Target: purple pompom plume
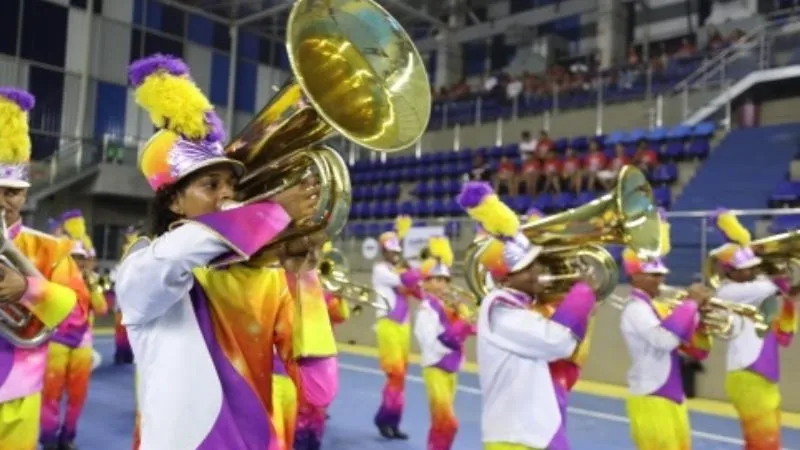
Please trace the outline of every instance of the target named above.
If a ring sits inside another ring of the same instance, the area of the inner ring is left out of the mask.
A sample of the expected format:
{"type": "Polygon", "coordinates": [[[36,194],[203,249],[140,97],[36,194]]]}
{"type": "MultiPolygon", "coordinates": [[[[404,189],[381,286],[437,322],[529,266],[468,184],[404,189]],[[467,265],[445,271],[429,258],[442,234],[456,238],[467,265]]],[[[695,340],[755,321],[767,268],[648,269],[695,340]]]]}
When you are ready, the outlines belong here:
{"type": "Polygon", "coordinates": [[[189,74],[188,66],[180,59],[171,55],[156,54],[135,61],[130,64],[128,71],[129,80],[132,85],[137,87],[142,84],[147,77],[160,71],[163,71],[175,76],[180,76],[189,74]]]}
{"type": "Polygon", "coordinates": [[[26,112],[32,110],[35,105],[35,97],[27,91],[21,89],[10,87],[0,87],[0,97],[3,97],[12,102],[16,103],[20,109],[26,112]]]}
{"type": "Polygon", "coordinates": [[[65,222],[64,221],[82,216],[82,212],[78,209],[72,209],[74,210],[69,210],[63,213],[60,217],[61,222],[65,222]]]}
{"type": "Polygon", "coordinates": [[[224,141],[225,137],[225,132],[223,124],[221,119],[213,110],[205,113],[205,118],[206,122],[209,126],[209,130],[208,134],[205,139],[208,142],[219,142],[224,141]]]}
{"type": "Polygon", "coordinates": [[[476,207],[482,202],[484,198],[490,195],[494,195],[494,191],[490,184],[483,182],[468,182],[463,187],[461,192],[456,199],[459,204],[462,208],[469,209],[476,207]]]}

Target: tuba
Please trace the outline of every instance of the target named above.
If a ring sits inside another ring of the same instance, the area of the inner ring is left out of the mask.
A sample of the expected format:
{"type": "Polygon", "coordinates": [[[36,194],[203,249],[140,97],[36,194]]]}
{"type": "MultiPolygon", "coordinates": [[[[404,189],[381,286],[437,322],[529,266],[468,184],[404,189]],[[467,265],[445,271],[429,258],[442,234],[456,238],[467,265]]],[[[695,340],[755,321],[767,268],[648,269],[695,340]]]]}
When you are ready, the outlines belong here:
{"type": "MultiPolygon", "coordinates": [[[[0,335],[17,347],[24,348],[36,348],[48,340],[53,332],[49,329],[25,307],[20,304],[12,303],[0,304],[0,335]]],[[[38,270],[14,245],[8,237],[7,225],[4,218],[0,217],[0,238],[2,242],[0,246],[0,258],[4,264],[8,264],[11,268],[15,269],[27,277],[45,278],[38,270]]]]}
{"type": "Polygon", "coordinates": [[[348,261],[341,251],[334,249],[323,255],[319,267],[320,277],[323,288],[353,305],[353,313],[358,314],[364,305],[387,311],[391,309],[390,302],[375,291],[364,285],[355,283],[350,280],[350,270],[348,261]],[[375,301],[370,299],[374,297],[375,301]]]}
{"type": "MultiPolygon", "coordinates": [[[[629,246],[645,257],[657,257],[660,250],[660,220],[650,185],[645,175],[638,169],[632,166],[624,166],[618,175],[614,189],[609,193],[585,205],[523,225],[520,229],[532,243],[544,248],[536,260],[545,268],[540,280],[547,286],[539,298],[544,302],[559,301],[577,280],[584,279],[590,284],[599,299],[604,299],[613,293],[619,278],[619,269],[613,257],[603,246],[612,244],[629,246]]],[[[465,262],[467,283],[471,291],[480,298],[484,297],[492,287],[491,277],[480,263],[480,257],[488,248],[494,238],[487,236],[479,239],[468,248],[465,262]]]]}
{"type": "Polygon", "coordinates": [[[347,165],[335,149],[320,143],[338,133],[356,145],[375,151],[390,152],[404,149],[414,144],[426,130],[431,111],[430,87],[423,60],[407,33],[392,16],[372,0],[298,0],[293,5],[286,26],[287,53],[293,76],[255,117],[226,147],[226,155],[243,163],[247,169],[238,186],[239,202],[228,207],[264,200],[308,178],[316,178],[321,189],[315,213],[305,223],[293,224],[281,241],[323,230],[331,237],[340,232],[348,218],[351,201],[351,188],[347,165]]]}

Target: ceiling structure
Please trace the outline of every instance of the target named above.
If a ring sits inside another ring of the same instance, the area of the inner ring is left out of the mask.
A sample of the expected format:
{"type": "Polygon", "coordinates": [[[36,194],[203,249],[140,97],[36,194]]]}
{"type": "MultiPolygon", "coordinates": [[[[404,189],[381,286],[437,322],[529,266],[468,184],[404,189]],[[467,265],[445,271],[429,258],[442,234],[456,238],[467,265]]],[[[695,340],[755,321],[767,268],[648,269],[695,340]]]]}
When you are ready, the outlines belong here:
{"type": "MultiPolygon", "coordinates": [[[[284,24],[293,3],[293,0],[158,0],[162,3],[232,24],[237,22],[240,27],[252,30],[261,35],[272,36],[281,41],[285,31],[284,24]]],[[[445,18],[453,11],[465,15],[468,25],[479,23],[478,19],[467,4],[486,4],[494,0],[379,0],[382,6],[388,10],[406,29],[414,37],[418,39],[434,36],[436,30],[447,26],[445,18]]]]}

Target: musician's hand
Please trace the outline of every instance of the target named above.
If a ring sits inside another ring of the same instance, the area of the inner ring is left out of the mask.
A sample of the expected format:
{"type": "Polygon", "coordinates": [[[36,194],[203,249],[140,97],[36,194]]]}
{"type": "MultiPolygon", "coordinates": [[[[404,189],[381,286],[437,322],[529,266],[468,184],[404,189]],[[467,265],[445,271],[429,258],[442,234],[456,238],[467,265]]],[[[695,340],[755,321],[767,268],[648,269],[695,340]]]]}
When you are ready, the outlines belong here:
{"type": "Polygon", "coordinates": [[[17,302],[21,299],[28,287],[26,278],[15,270],[10,268],[3,264],[0,264],[0,303],[6,303],[17,302]]]}
{"type": "Polygon", "coordinates": [[[293,221],[301,222],[312,216],[316,208],[319,196],[320,186],[312,181],[299,184],[275,195],[270,200],[275,202],[282,206],[293,221]]]}
{"type": "Polygon", "coordinates": [[[704,285],[699,283],[693,283],[687,290],[688,297],[702,306],[704,304],[714,295],[713,291],[704,285]]]}

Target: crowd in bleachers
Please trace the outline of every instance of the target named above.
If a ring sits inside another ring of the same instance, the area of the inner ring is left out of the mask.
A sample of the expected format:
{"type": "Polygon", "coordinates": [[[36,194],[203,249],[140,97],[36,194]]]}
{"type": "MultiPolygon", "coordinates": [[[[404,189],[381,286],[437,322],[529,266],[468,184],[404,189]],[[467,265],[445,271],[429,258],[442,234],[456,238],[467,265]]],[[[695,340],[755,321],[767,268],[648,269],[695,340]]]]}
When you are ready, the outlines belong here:
{"type": "MultiPolygon", "coordinates": [[[[535,143],[527,133],[521,142],[497,147],[430,152],[417,157],[412,155],[389,157],[384,162],[359,160],[351,168],[354,187],[351,219],[356,220],[348,230],[353,236],[364,236],[383,225],[358,223],[357,219],[391,219],[400,213],[422,218],[463,216],[463,212],[454,199],[465,179],[475,179],[493,182],[498,187],[502,199],[520,214],[532,207],[551,213],[585,204],[607,191],[621,166],[630,163],[638,165],[645,171],[655,187],[654,194],[659,205],[669,208],[672,198],[670,186],[678,180],[677,160],[705,158],[709,152],[709,141],[715,127],[709,122],[694,127],[680,126],[650,130],[637,129],[626,132],[614,132],[604,136],[581,136],[551,140],[544,132],[535,143]],[[401,183],[415,184],[410,192],[415,199],[401,201],[401,183]],[[533,173],[537,182],[526,185],[533,173]],[[551,167],[552,173],[548,175],[546,167],[551,167]]],[[[450,233],[458,233],[458,222],[451,222],[446,230],[450,233]]]]}

